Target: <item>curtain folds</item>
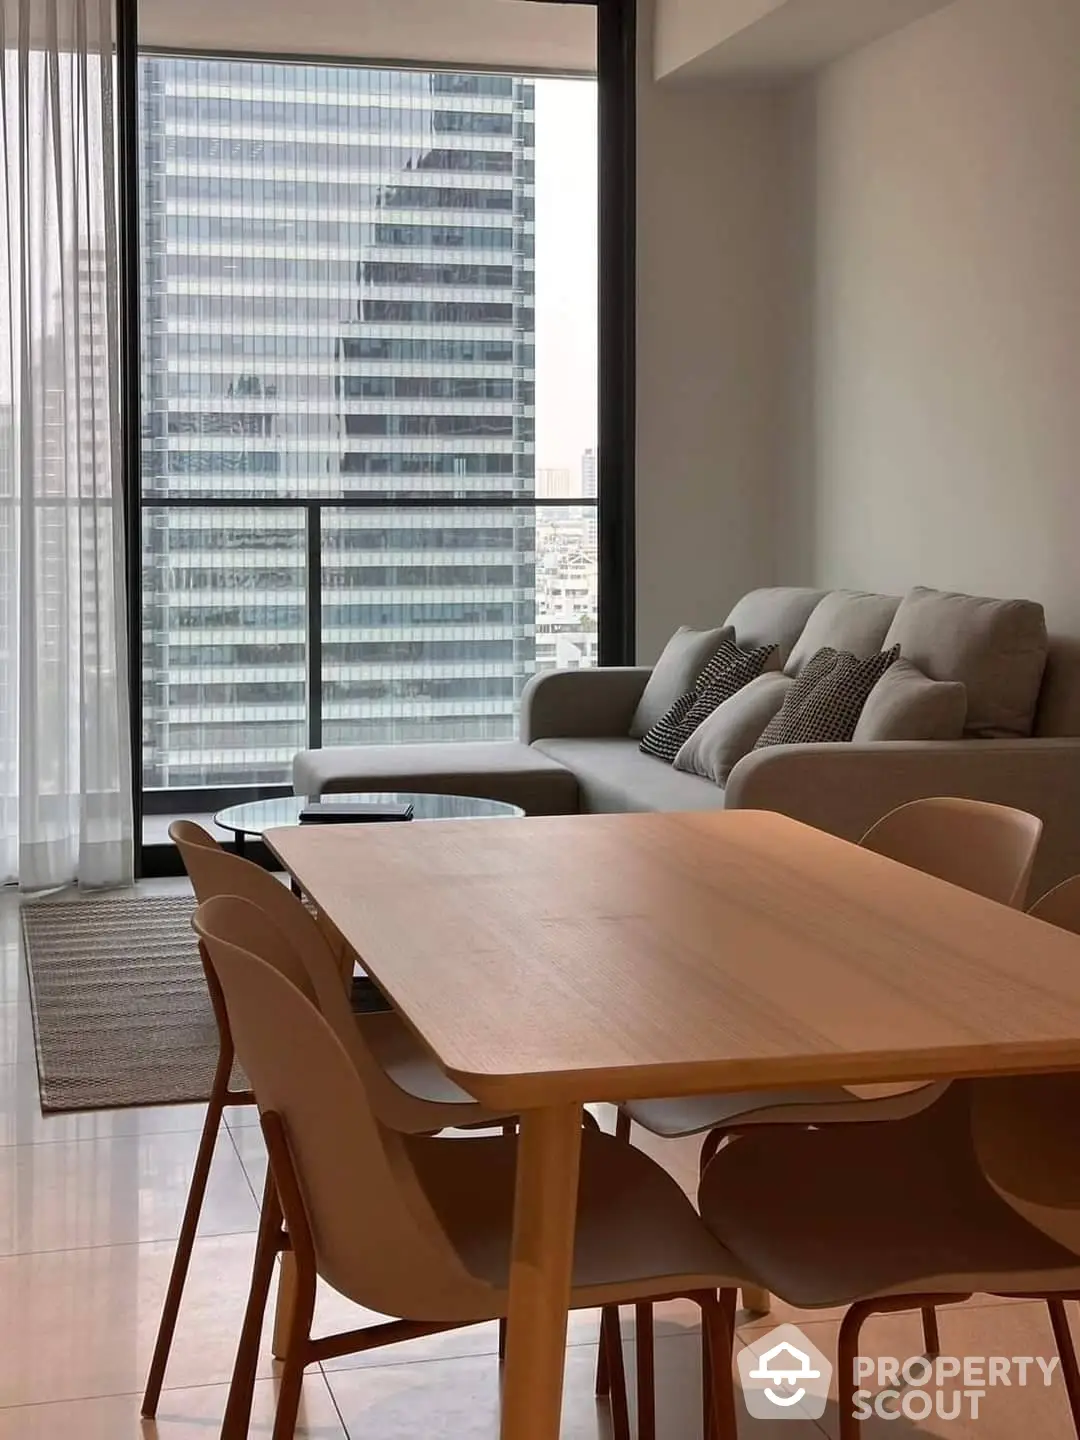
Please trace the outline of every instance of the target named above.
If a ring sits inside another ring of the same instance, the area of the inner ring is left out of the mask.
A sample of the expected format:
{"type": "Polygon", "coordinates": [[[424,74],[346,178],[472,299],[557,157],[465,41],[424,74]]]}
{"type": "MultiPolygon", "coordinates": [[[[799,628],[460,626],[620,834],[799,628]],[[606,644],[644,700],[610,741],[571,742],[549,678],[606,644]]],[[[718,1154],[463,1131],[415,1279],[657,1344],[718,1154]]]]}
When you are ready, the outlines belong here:
{"type": "Polygon", "coordinates": [[[0,0],[0,141],[4,185],[0,211],[0,880],[33,889],[76,881],[89,887],[131,882],[133,853],[123,507],[120,442],[117,205],[114,128],[113,11],[110,0],[0,0]]]}

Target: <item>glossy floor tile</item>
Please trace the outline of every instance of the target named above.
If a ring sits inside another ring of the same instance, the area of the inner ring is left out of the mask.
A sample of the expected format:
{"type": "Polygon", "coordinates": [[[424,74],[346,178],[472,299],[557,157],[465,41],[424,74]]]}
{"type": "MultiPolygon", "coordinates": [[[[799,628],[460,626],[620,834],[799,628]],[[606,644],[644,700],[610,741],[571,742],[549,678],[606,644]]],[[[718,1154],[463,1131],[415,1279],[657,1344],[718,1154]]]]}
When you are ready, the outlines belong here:
{"type": "MultiPolygon", "coordinates": [[[[207,1386],[191,1389],[165,1391],[155,1421],[142,1420],[139,1413],[139,1396],[121,1395],[0,1410],[0,1440],[216,1440],[228,1393],[226,1386],[207,1386]]],[[[316,1370],[305,1379],[297,1440],[349,1440],[324,1378],[316,1370]]],[[[270,1440],[273,1426],[276,1385],[271,1379],[257,1383],[249,1440],[270,1440]]]]}
{"type": "MultiPolygon", "coordinates": [[[[0,1148],[0,1255],[174,1239],[178,1236],[200,1133],[184,1131],[52,1142],[44,1145],[19,1145],[0,1148]]],[[[198,1229],[203,1236],[251,1232],[258,1224],[258,1205],[228,1131],[221,1131],[198,1229]]]]}
{"type": "MultiPolygon", "coordinates": [[[[0,1406],[140,1392],[144,1383],[174,1249],[172,1242],[149,1243],[42,1252],[0,1259],[0,1406]]],[[[204,1238],[197,1242],[167,1380],[169,1386],[188,1387],[228,1382],[250,1274],[255,1235],[204,1238]]],[[[264,1348],[262,1374],[272,1374],[269,1351],[264,1348]]]]}

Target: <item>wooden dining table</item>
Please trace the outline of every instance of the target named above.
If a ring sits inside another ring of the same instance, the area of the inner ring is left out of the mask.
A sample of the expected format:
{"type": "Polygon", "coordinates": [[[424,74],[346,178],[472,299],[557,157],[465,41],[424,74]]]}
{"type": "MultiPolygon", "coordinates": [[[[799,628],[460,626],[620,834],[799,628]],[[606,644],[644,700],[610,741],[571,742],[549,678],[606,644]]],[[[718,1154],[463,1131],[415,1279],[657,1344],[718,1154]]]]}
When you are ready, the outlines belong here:
{"type": "Polygon", "coordinates": [[[268,831],[265,840],[304,891],[349,942],[390,1000],[451,1076],[485,1105],[521,1113],[501,1434],[504,1440],[554,1440],[559,1431],[583,1103],[815,1084],[874,1084],[1080,1068],[1080,938],[774,813],[711,812],[529,818],[498,825],[481,821],[286,828],[268,831]]]}

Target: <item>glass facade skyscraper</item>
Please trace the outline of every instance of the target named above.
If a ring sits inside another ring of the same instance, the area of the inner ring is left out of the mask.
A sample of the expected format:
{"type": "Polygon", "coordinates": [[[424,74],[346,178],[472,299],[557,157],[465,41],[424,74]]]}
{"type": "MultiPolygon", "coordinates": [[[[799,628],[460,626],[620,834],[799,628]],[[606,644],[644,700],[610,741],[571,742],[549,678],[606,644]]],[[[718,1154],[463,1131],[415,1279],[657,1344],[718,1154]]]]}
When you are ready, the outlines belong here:
{"type": "Polygon", "coordinates": [[[519,77],[147,55],[140,59],[143,570],[143,772],[148,789],[287,781],[293,754],[315,739],[324,744],[508,737],[523,683],[536,666],[534,81],[519,77]]]}

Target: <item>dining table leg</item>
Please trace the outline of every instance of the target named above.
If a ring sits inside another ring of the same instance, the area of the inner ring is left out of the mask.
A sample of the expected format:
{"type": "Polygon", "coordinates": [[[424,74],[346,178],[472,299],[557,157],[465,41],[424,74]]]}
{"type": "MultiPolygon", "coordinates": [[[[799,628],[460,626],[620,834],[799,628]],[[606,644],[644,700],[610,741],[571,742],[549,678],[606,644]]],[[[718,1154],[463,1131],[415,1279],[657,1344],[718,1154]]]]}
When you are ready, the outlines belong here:
{"type": "Polygon", "coordinates": [[[521,1118],[517,1158],[506,1361],[503,1385],[501,1440],[557,1440],[560,1429],[567,1321],[571,1284],[582,1129],[580,1104],[523,1111],[521,1118]]]}
{"type": "Polygon", "coordinates": [[[286,1250],[280,1255],[278,1286],[272,1333],[272,1353],[275,1359],[284,1360],[287,1353],[297,1293],[297,1274],[295,1258],[291,1250],[286,1250]]]}

